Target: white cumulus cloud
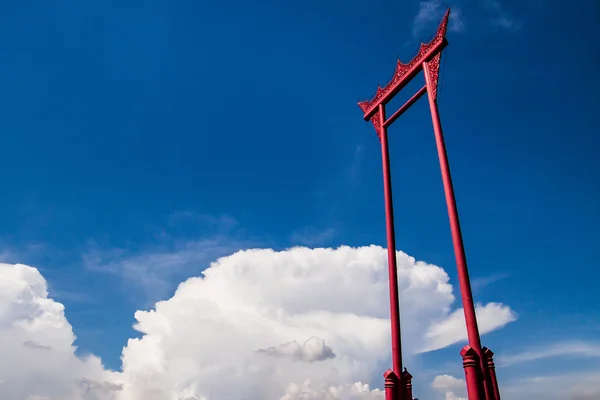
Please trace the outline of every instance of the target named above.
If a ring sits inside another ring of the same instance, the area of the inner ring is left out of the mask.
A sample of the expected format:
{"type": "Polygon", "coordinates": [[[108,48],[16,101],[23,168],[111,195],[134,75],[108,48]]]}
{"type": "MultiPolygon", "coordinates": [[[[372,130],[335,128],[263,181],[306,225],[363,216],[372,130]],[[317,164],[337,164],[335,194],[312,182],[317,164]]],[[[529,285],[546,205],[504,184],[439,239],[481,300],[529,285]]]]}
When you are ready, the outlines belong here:
{"type": "Polygon", "coordinates": [[[449,375],[439,375],[434,378],[432,383],[432,387],[439,390],[457,390],[465,388],[465,380],[461,378],[457,378],[453,376],[449,375]]]}
{"type": "MultiPolygon", "coordinates": [[[[136,328],[143,336],[129,340],[122,354],[122,372],[105,371],[97,357],[78,358],[74,353],[74,334],[64,314],[63,306],[48,297],[46,282],[36,269],[27,266],[2,264],[0,271],[0,324],[5,341],[0,344],[5,363],[0,364],[0,398],[23,399],[39,397],[55,400],[109,399],[130,400],[272,399],[343,399],[382,400],[383,396],[372,376],[380,376],[390,363],[389,315],[386,250],[377,246],[356,248],[320,249],[295,248],[279,252],[267,249],[241,251],[213,262],[201,277],[191,278],[180,284],[172,298],[157,303],[152,310],[135,312],[136,328]]],[[[453,310],[454,298],[448,276],[442,268],[416,260],[398,251],[399,281],[403,321],[403,342],[407,367],[417,352],[436,349],[466,338],[463,321],[453,310]]],[[[479,307],[482,330],[493,330],[515,319],[514,313],[507,306],[493,303],[479,307]]]]}
{"type": "MultiPolygon", "coordinates": [[[[192,398],[250,398],[293,399],[298,397],[326,399],[376,397],[382,394],[363,385],[384,371],[379,365],[389,363],[389,335],[386,251],[378,246],[356,248],[320,249],[296,248],[279,252],[271,250],[246,250],[218,260],[198,278],[192,278],[181,284],[171,299],[157,303],[154,311],[137,311],[135,328],[144,334],[141,339],[131,339],[123,352],[123,376],[126,399],[179,399],[183,393],[192,398]],[[224,376],[235,384],[221,384],[224,376]],[[267,357],[268,352],[279,357],[267,357]]],[[[465,339],[464,321],[450,311],[454,301],[448,275],[439,267],[417,261],[398,251],[399,280],[403,319],[411,322],[404,325],[403,340],[407,360],[415,356],[411,349],[435,349],[465,339]],[[443,339],[445,329],[449,338],[443,339]]],[[[482,308],[493,323],[481,324],[490,330],[514,319],[514,315],[507,306],[493,304],[482,308]]]]}
{"type": "Polygon", "coordinates": [[[63,305],[48,297],[46,282],[37,269],[24,265],[0,264],[0,358],[0,399],[49,399],[74,400],[110,399],[120,388],[119,383],[114,374],[104,369],[98,357],[91,356],[81,358],[76,356],[73,344],[75,338],[71,326],[65,317],[63,305]]]}
{"type": "Polygon", "coordinates": [[[445,400],[467,400],[466,395],[466,383],[464,379],[455,377],[450,375],[439,375],[434,378],[432,383],[432,387],[437,390],[443,393],[445,400]],[[459,396],[455,393],[462,394],[459,396]]]}

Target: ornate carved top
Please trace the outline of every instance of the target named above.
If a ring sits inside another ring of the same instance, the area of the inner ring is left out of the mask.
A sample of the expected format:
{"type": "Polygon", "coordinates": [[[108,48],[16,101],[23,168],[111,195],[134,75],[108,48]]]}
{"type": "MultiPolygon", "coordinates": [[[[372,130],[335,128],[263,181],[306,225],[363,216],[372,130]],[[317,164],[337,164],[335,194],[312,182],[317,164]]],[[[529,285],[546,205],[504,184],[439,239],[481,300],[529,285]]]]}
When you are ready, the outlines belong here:
{"type": "Polygon", "coordinates": [[[419,71],[420,65],[425,61],[432,56],[432,50],[438,47],[444,41],[449,17],[450,9],[448,9],[445,14],[439,26],[433,39],[427,44],[421,43],[417,54],[409,63],[405,64],[398,60],[393,77],[389,83],[383,87],[378,87],[373,100],[360,102],[358,104],[365,114],[365,119],[372,119],[374,109],[389,93],[399,89],[402,83],[406,84],[408,82],[407,78],[419,71]]]}

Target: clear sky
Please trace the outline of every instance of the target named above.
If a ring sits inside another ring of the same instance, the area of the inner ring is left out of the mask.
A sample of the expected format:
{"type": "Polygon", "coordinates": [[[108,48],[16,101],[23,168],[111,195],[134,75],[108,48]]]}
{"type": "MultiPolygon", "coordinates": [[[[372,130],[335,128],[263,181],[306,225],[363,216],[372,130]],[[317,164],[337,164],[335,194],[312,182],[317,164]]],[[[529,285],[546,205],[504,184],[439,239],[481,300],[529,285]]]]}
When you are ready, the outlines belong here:
{"type": "MultiPolygon", "coordinates": [[[[0,251],[5,262],[34,265],[48,281],[50,297],[64,304],[81,353],[94,353],[111,369],[121,369],[120,353],[128,338],[142,336],[132,328],[135,310],[151,309],[155,301],[170,299],[179,283],[202,272],[213,260],[245,248],[324,247],[386,245],[379,141],[357,105],[391,77],[397,57],[407,62],[418,49],[419,40],[429,40],[447,4],[433,1],[348,0],[226,1],[73,1],[51,2],[5,1],[0,5],[0,114],[1,142],[0,251]]],[[[519,319],[483,337],[484,343],[498,353],[518,355],[531,350],[538,359],[499,369],[505,380],[534,368],[539,374],[559,374],[559,368],[590,371],[600,355],[598,281],[600,175],[598,118],[600,81],[600,7],[597,1],[583,0],[570,5],[552,0],[456,0],[442,62],[439,103],[476,301],[507,304],[519,319]]],[[[457,291],[455,265],[430,117],[424,97],[389,130],[398,249],[418,259],[444,268],[457,291]]],[[[419,357],[422,367],[454,362],[454,375],[460,377],[460,343],[419,357]]],[[[421,86],[418,81],[400,95],[397,106],[421,86]]]]}

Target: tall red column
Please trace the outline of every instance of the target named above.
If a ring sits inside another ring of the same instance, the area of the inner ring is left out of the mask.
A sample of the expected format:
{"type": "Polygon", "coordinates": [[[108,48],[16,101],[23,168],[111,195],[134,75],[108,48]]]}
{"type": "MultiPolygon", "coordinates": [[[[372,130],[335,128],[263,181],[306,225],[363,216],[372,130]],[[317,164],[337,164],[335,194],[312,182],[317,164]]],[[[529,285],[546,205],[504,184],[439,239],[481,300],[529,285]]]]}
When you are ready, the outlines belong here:
{"type": "Polygon", "coordinates": [[[388,264],[390,307],[390,313],[392,344],[392,350],[393,370],[399,382],[397,391],[398,399],[404,400],[405,396],[404,387],[402,383],[402,361],[400,319],[396,253],[393,209],[390,165],[387,132],[387,128],[383,125],[386,119],[384,106],[380,103],[378,111],[379,125],[379,131],[381,144],[385,202],[388,264]]]}
{"type": "MultiPolygon", "coordinates": [[[[435,95],[436,89],[430,71],[429,66],[426,61],[423,65],[423,70],[426,82],[429,103],[435,136],[443,183],[449,218],[460,287],[469,344],[476,354],[480,365],[480,376],[483,380],[484,390],[487,400],[494,400],[493,390],[489,382],[489,376],[483,355],[475,309],[467,266],[462,236],[451,176],[447,154],[435,95]]],[[[472,395],[473,388],[469,388],[469,399],[476,399],[472,395]]]]}

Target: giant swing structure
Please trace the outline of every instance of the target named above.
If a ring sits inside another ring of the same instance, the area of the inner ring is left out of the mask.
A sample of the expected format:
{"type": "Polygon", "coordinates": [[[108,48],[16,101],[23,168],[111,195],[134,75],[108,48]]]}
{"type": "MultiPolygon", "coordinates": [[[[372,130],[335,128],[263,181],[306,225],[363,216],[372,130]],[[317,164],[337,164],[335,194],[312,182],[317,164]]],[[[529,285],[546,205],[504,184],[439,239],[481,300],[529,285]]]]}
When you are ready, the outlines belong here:
{"type": "Polygon", "coordinates": [[[447,45],[446,33],[450,12],[448,8],[433,39],[427,44],[421,44],[417,55],[407,64],[398,61],[393,77],[387,85],[378,88],[372,100],[357,103],[364,113],[364,120],[372,123],[381,143],[386,221],[390,301],[390,312],[393,368],[385,373],[385,392],[386,400],[413,400],[411,374],[402,366],[402,358],[396,254],[390,167],[387,128],[424,95],[427,94],[436,142],[449,218],[468,339],[468,343],[461,351],[469,400],[501,400],[493,360],[493,352],[482,346],[477,321],[463,243],[455,197],[437,103],[437,89],[442,51],[447,45]],[[386,105],[412,80],[418,75],[423,70],[425,84],[409,100],[388,118],[386,114],[386,105]]]}

